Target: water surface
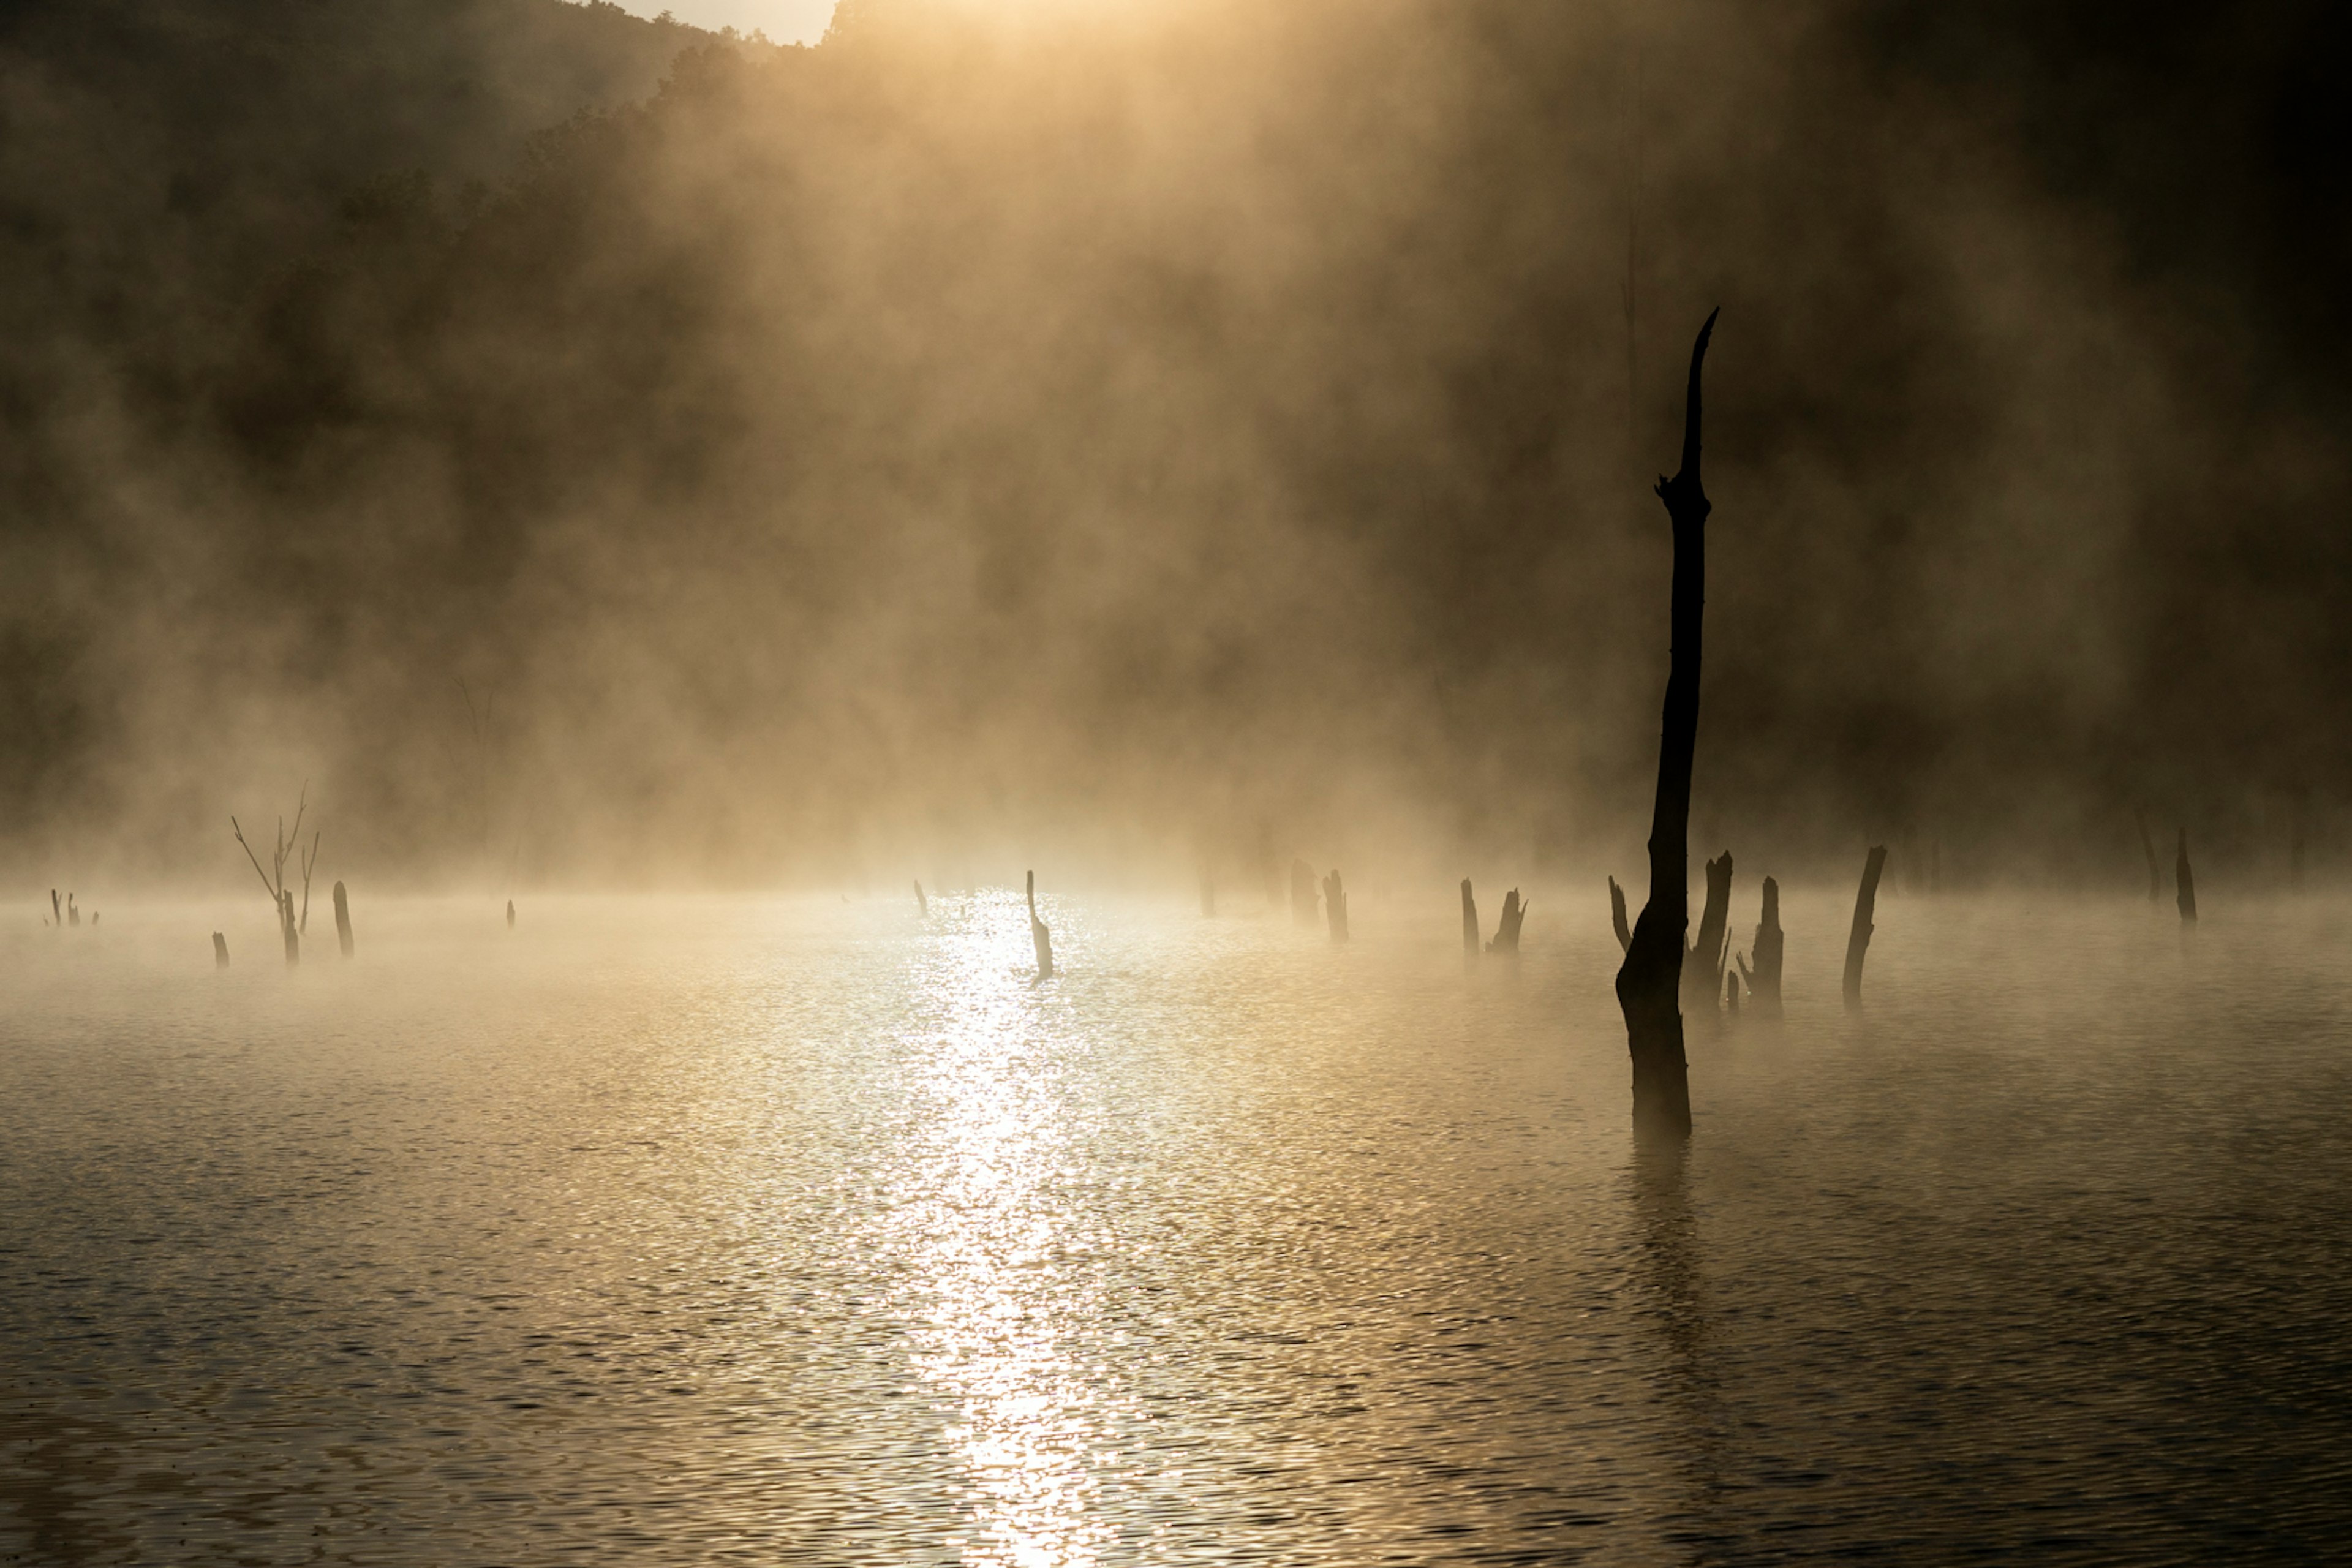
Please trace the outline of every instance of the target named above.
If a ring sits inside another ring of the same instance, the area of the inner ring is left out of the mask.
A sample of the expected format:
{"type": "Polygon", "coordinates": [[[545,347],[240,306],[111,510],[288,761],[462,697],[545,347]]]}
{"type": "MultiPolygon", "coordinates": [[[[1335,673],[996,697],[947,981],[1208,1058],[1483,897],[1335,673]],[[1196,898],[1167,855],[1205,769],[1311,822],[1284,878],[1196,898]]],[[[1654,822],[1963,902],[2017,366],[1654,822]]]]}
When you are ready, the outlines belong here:
{"type": "Polygon", "coordinates": [[[894,901],[538,900],[510,933],[491,900],[361,907],[362,955],[283,969],[262,921],[230,931],[236,966],[211,969],[208,910],[112,910],[101,929],[0,937],[0,1563],[1083,1564],[2319,1560],[2352,1533],[2352,918],[2319,900],[2230,910],[2185,942],[2170,912],[2124,902],[1885,899],[1862,1015],[1838,1005],[1844,899],[1791,895],[1787,1016],[1693,1031],[1696,1136],[1682,1160],[1636,1157],[1604,902],[1538,892],[1522,960],[1465,964],[1444,890],[1423,908],[1360,895],[1349,947],[1276,921],[1047,899],[1063,973],[1037,983],[1017,893],[936,898],[928,921],[894,901]]]}

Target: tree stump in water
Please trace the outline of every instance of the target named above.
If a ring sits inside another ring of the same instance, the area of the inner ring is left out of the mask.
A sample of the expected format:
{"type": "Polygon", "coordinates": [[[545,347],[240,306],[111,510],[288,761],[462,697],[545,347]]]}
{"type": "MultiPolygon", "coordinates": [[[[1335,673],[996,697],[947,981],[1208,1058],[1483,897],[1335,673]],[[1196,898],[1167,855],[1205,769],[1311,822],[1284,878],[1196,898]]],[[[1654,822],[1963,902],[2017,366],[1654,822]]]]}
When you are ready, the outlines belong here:
{"type": "Polygon", "coordinates": [[[339,879],[333,884],[332,896],[339,945],[341,956],[347,959],[354,955],[355,944],[345,885],[339,879]]]}
{"type": "Polygon", "coordinates": [[[1526,909],[1517,889],[1507,892],[1503,908],[1496,935],[1486,950],[1491,953],[1516,956],[1518,951],[1520,932],[1526,909]]]}
{"type": "Polygon", "coordinates": [[[225,968],[229,966],[229,955],[224,933],[217,931],[211,934],[216,968],[225,968]]]}
{"type": "Polygon", "coordinates": [[[1724,1005],[1727,1015],[1736,1018],[1741,1008],[1741,976],[1739,972],[1727,973],[1724,1005]]]}
{"type": "Polygon", "coordinates": [[[1294,858],[1290,872],[1290,900],[1295,926],[1310,927],[1317,923],[1318,901],[1315,876],[1310,868],[1301,859],[1294,858]]]}
{"type": "Polygon", "coordinates": [[[1706,890],[1696,942],[1685,953],[1681,981],[1684,1010],[1713,1012],[1722,993],[1724,965],[1728,944],[1728,906],[1733,869],[1733,858],[1727,851],[1705,865],[1706,890]]]}
{"type": "Polygon", "coordinates": [[[1631,933],[1614,984],[1628,1031],[1636,1135],[1646,1142],[1686,1139],[1691,1125],[1683,1024],[1678,998],[1687,926],[1687,834],[1699,705],[1705,582],[1705,523],[1711,509],[1701,482],[1701,371],[1716,315],[1712,312],[1695,341],[1690,364],[1681,467],[1672,479],[1662,478],[1655,489],[1668,512],[1674,546],[1670,599],[1670,665],[1663,708],[1658,775],[1649,841],[1650,889],[1643,909],[1631,933]]]}
{"type": "Polygon", "coordinates": [[[1751,971],[1743,967],[1751,1001],[1776,1013],[1780,1006],[1783,937],[1779,913],[1779,890],[1776,879],[1769,877],[1762,881],[1762,916],[1756,929],[1751,949],[1754,963],[1751,971]]]}
{"type": "Polygon", "coordinates": [[[2185,827],[2179,830],[2176,867],[2177,902],[2183,925],[2194,925],[2198,919],[2194,880],[2189,855],[2185,827]]]}
{"type": "Polygon", "coordinates": [[[2153,905],[2160,900],[2162,879],[2158,859],[2147,826],[2145,812],[2136,809],[2135,816],[2149,875],[2148,900],[2153,905]]]}
{"type": "Polygon", "coordinates": [[[1050,930],[1037,916],[1034,897],[1034,876],[1033,870],[1027,873],[1027,898],[1029,919],[1039,978],[1051,977],[1055,973],[1050,930]]]}
{"type": "Polygon", "coordinates": [[[1867,948],[1874,931],[1874,900],[1886,858],[1886,848],[1882,846],[1869,848],[1851,929],[1843,974],[1843,1000],[1849,1009],[1860,1005],[1862,974],[1867,948]]]}
{"type": "Polygon", "coordinates": [[[1336,942],[1344,942],[1349,940],[1347,900],[1339,872],[1335,868],[1325,878],[1323,885],[1324,901],[1330,939],[1336,942]]]}
{"type": "Polygon", "coordinates": [[[1612,877],[1609,881],[1612,908],[1612,929],[1621,947],[1621,952],[1629,950],[1631,942],[1631,931],[1629,927],[1625,900],[1622,889],[1612,877]]]}
{"type": "Polygon", "coordinates": [[[1465,878],[1460,883],[1463,941],[1465,955],[1476,957],[1481,950],[1481,931],[1474,896],[1472,879],[1465,878]]]}
{"type": "Polygon", "coordinates": [[[506,923],[510,930],[516,927],[517,920],[517,913],[514,902],[510,900],[506,902],[505,916],[506,923]]]}

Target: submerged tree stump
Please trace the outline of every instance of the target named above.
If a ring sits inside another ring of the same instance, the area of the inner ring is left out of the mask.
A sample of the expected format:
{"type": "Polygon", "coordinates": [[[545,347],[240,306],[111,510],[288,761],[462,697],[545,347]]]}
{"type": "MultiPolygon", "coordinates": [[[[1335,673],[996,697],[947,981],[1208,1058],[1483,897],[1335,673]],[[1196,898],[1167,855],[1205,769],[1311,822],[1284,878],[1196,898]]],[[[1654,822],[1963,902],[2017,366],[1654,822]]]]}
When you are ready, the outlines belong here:
{"type": "Polygon", "coordinates": [[[1290,870],[1290,900],[1295,926],[1311,927],[1318,922],[1318,898],[1315,875],[1304,860],[1295,858],[1290,870]]]}
{"type": "Polygon", "coordinates": [[[507,925],[510,930],[515,928],[517,921],[517,910],[513,900],[509,900],[506,901],[505,921],[507,925]]]}
{"type": "Polygon", "coordinates": [[[1467,956],[1476,957],[1481,950],[1481,930],[1473,891],[1472,880],[1466,878],[1461,880],[1460,888],[1464,951],[1467,956]]]}
{"type": "Polygon", "coordinates": [[[1029,920],[1039,978],[1051,977],[1055,973],[1050,930],[1037,915],[1034,896],[1034,875],[1033,869],[1027,873],[1027,898],[1029,920]]]}
{"type": "Polygon", "coordinates": [[[1859,1006],[1864,958],[1874,930],[1874,900],[1887,855],[1885,846],[1875,846],[1869,848],[1852,925],[1843,973],[1843,1000],[1849,1009],[1859,1006]]]}
{"type": "Polygon", "coordinates": [[[1779,917],[1779,890],[1776,879],[1767,877],[1762,883],[1762,913],[1752,942],[1753,969],[1742,966],[1752,1002],[1776,1013],[1780,1006],[1783,952],[1783,934],[1779,917]]]}
{"type": "Polygon", "coordinates": [[[1324,904],[1330,940],[1336,942],[1344,942],[1349,940],[1347,900],[1340,874],[1336,868],[1323,879],[1324,904]]]}
{"type": "Polygon", "coordinates": [[[1687,926],[1687,833],[1699,706],[1705,582],[1705,525],[1711,508],[1701,483],[1701,372],[1716,314],[1712,312],[1695,341],[1689,369],[1682,458],[1678,472],[1655,487],[1670,518],[1674,565],[1670,593],[1670,667],[1664,701],[1658,776],[1649,842],[1650,889],[1627,945],[1614,984],[1627,1027],[1636,1135],[1648,1142],[1687,1138],[1691,1123],[1679,986],[1687,926]]]}
{"type": "Polygon", "coordinates": [[[1622,889],[1612,876],[1609,880],[1612,907],[1612,928],[1622,952],[1630,948],[1631,935],[1624,896],[1622,889]]]}
{"type": "Polygon", "coordinates": [[[354,955],[355,944],[345,885],[339,879],[333,884],[332,898],[340,951],[342,957],[347,959],[354,955]]]}
{"type": "Polygon", "coordinates": [[[1728,945],[1728,909],[1733,869],[1732,857],[1728,851],[1705,864],[1706,889],[1698,933],[1695,944],[1686,952],[1681,983],[1685,1011],[1714,1011],[1722,992],[1724,969],[1728,945]]]}
{"type": "Polygon", "coordinates": [[[913,890],[918,902],[919,918],[928,918],[928,902],[920,880],[913,879],[913,890]]]}
{"type": "Polygon", "coordinates": [[[1727,1014],[1736,1018],[1740,1010],[1742,984],[1740,972],[1727,973],[1724,1004],[1727,1014]]]}
{"type": "Polygon", "coordinates": [[[2144,811],[2136,809],[2135,817],[2143,848],[2149,877],[2148,900],[2152,905],[2159,902],[2162,889],[2162,877],[2157,852],[2154,848],[2144,811]]]}
{"type": "Polygon", "coordinates": [[[1516,956],[1519,950],[1519,939],[1527,905],[1522,902],[1517,889],[1513,889],[1507,894],[1496,934],[1486,949],[1490,953],[1516,956]]]}
{"type": "Polygon", "coordinates": [[[2189,855],[2186,829],[2182,827],[2179,833],[2176,869],[2177,902],[2183,925],[2192,925],[2197,922],[2198,915],[2194,879],[2189,855]]]}
{"type": "Polygon", "coordinates": [[[216,931],[211,933],[216,969],[229,967],[229,955],[224,933],[216,931]]]}

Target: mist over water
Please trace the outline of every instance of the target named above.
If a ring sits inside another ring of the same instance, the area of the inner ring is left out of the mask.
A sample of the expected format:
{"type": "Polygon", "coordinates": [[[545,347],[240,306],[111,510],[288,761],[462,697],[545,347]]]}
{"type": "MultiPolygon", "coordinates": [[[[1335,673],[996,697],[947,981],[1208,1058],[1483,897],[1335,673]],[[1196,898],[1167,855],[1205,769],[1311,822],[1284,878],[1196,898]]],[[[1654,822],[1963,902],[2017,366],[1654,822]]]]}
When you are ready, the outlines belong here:
{"type": "Polygon", "coordinates": [[[1355,899],[1348,947],[1273,918],[1179,919],[1144,903],[1044,897],[1061,973],[1037,982],[1017,890],[934,897],[928,922],[899,900],[541,900],[513,930],[477,905],[389,904],[369,913],[359,962],[203,968],[201,910],[131,912],[62,952],[11,937],[8,1042],[0,1061],[0,1328],[12,1350],[0,1411],[0,1549],[41,1563],[200,1562],[312,1548],[330,1560],[942,1563],[1818,1560],[2295,1560],[2345,1531],[2352,1364],[2343,1347],[2347,1014],[2339,972],[2352,907],[2312,900],[2236,910],[2184,940],[2171,912],[2124,901],[1886,899],[1860,1016],[1837,1004],[1846,896],[1792,891],[1786,1018],[1691,1027],[1696,1137],[1676,1162],[1634,1157],[1606,924],[1538,891],[1523,961],[1463,962],[1445,900],[1355,899]]]}

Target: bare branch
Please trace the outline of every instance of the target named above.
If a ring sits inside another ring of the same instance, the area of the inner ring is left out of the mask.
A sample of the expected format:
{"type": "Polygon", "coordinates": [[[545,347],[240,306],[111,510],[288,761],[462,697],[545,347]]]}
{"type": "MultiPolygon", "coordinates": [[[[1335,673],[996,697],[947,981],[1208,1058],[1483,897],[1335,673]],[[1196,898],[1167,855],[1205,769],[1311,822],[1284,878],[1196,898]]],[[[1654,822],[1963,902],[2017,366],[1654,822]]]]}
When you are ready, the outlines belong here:
{"type": "Polygon", "coordinates": [[[277,889],[272,887],[268,874],[262,871],[257,859],[243,835],[236,818],[232,815],[232,826],[237,841],[247,853],[272,901],[276,906],[278,895],[277,889]]]}

